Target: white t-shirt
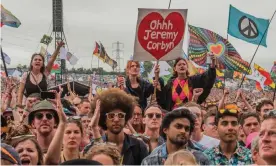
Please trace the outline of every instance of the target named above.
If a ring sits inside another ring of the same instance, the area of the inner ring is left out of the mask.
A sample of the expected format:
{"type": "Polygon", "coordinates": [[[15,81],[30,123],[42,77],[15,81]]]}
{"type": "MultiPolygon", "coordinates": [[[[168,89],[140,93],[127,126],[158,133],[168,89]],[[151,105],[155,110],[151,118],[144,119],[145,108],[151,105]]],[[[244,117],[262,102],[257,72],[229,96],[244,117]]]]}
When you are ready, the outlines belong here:
{"type": "Polygon", "coordinates": [[[219,145],[220,141],[221,140],[215,139],[217,138],[210,137],[206,135],[203,134],[203,136],[201,140],[197,142],[207,148],[212,148],[219,145]]]}

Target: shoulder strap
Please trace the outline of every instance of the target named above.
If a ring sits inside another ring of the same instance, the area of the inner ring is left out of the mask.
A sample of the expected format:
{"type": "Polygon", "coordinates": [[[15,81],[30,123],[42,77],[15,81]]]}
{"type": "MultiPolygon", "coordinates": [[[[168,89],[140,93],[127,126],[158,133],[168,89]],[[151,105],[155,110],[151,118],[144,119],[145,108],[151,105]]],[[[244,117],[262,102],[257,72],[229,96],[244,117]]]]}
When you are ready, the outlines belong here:
{"type": "MultiPolygon", "coordinates": [[[[30,73],[35,81],[38,88],[39,88],[40,92],[42,92],[42,90],[39,85],[37,81],[31,72],[30,73]]],[[[43,80],[44,75],[42,72],[43,76],[42,77],[43,80]]]]}
{"type": "Polygon", "coordinates": [[[24,86],[23,94],[27,97],[26,94],[27,94],[26,89],[26,85],[27,79],[30,74],[30,72],[27,72],[26,80],[24,86]]]}

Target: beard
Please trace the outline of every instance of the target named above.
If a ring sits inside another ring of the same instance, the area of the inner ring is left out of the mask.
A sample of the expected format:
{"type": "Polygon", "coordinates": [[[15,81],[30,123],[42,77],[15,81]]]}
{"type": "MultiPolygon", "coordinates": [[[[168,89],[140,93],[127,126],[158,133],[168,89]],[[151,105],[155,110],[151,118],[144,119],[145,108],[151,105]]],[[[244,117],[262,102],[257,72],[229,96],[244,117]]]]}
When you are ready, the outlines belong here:
{"type": "Polygon", "coordinates": [[[113,126],[109,129],[110,131],[110,132],[116,135],[117,135],[122,131],[124,127],[122,126],[119,127],[121,128],[114,128],[113,126]]]}
{"type": "Polygon", "coordinates": [[[182,137],[184,136],[180,135],[177,135],[177,136],[173,138],[169,137],[170,142],[175,145],[179,147],[186,145],[188,141],[188,139],[185,135],[183,139],[182,137]]]}

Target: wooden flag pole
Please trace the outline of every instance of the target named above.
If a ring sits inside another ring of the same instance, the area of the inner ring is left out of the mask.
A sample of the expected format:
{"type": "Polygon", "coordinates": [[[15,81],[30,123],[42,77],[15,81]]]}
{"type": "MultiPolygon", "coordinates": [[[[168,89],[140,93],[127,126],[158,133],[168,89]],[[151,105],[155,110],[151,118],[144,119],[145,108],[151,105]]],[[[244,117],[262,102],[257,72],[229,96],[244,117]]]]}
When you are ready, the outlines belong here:
{"type": "Polygon", "coordinates": [[[271,18],[265,31],[264,34],[263,34],[261,39],[255,51],[255,52],[252,57],[248,68],[246,73],[244,75],[242,79],[242,81],[239,87],[240,89],[242,85],[246,76],[247,76],[249,70],[255,56],[262,41],[264,37],[268,30],[270,24],[273,19],[276,12],[276,10],[275,10],[271,18]]]}
{"type": "MultiPolygon", "coordinates": [[[[157,87],[154,87],[154,92],[151,98],[151,102],[149,103],[152,103],[156,101],[156,91],[157,87]]],[[[159,74],[155,73],[155,81],[159,81],[159,74]]],[[[168,9],[170,9],[171,1],[172,0],[169,0],[169,4],[168,9]]],[[[155,67],[158,65],[159,65],[159,61],[158,59],[155,67]]],[[[155,70],[155,68],[153,69],[155,70]]]]}

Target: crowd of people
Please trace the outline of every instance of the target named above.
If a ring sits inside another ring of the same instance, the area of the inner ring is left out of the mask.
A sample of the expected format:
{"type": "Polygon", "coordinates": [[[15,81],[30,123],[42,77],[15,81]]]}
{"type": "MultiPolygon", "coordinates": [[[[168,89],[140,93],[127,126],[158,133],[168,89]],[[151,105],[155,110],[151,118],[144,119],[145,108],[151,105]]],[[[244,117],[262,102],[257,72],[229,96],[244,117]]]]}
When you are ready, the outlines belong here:
{"type": "Polygon", "coordinates": [[[47,75],[51,72],[51,68],[63,43],[61,41],[48,64],[44,66],[44,57],[39,54],[34,54],[31,59],[29,72],[24,73],[20,82],[10,78],[6,78],[1,97],[1,164],[6,165],[129,165],[268,165],[276,165],[276,100],[273,101],[272,92],[254,93],[242,90],[213,89],[216,77],[216,57],[210,52],[211,63],[205,73],[192,76],[189,75],[187,60],[182,58],[176,59],[173,68],[173,75],[166,85],[159,75],[159,65],[154,66],[155,76],[152,84],[139,76],[140,66],[139,62],[131,60],[126,65],[126,77],[118,76],[116,87],[111,87],[98,94],[92,95],[92,87],[86,96],[78,96],[67,83],[68,94],[64,94],[61,86],[58,91],[47,91],[47,75]]]}

